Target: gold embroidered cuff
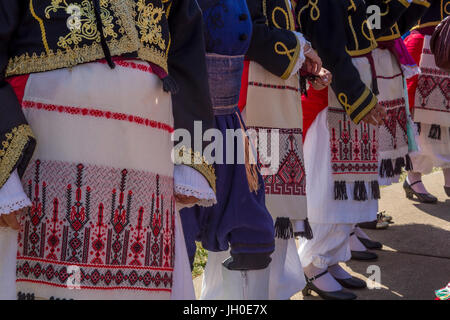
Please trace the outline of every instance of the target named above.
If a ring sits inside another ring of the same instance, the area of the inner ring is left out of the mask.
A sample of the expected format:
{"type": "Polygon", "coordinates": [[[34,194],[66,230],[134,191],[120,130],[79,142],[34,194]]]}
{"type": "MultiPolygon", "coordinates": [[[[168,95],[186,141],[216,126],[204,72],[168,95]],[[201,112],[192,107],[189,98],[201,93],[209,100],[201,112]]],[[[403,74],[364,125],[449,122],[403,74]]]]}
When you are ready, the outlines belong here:
{"type": "Polygon", "coordinates": [[[355,123],[358,124],[377,103],[377,99],[375,95],[366,87],[364,91],[358,99],[357,98],[353,104],[349,104],[347,95],[344,93],[338,93],[338,99],[344,108],[346,112],[355,123]]]}
{"type": "Polygon", "coordinates": [[[400,31],[399,31],[397,23],[391,28],[391,34],[380,37],[376,39],[378,41],[376,42],[383,41],[388,41],[397,39],[401,37],[400,31]]]}
{"type": "Polygon", "coordinates": [[[2,142],[0,153],[0,188],[4,185],[9,178],[11,173],[12,173],[13,169],[17,167],[17,163],[23,154],[24,149],[31,140],[35,139],[32,131],[29,125],[20,125],[20,126],[13,128],[11,132],[5,134],[5,138],[2,142]]]}
{"type": "Polygon", "coordinates": [[[369,47],[363,49],[355,50],[348,50],[346,47],[345,49],[348,54],[352,57],[355,57],[367,54],[374,50],[376,47],[377,49],[377,45],[376,41],[373,41],[369,47]]]}
{"type": "Polygon", "coordinates": [[[204,176],[215,193],[216,193],[216,179],[215,170],[213,166],[207,162],[204,156],[201,156],[199,152],[195,152],[190,148],[188,149],[184,146],[174,151],[174,160],[175,164],[180,164],[188,166],[194,169],[204,176]]]}
{"type": "Polygon", "coordinates": [[[290,62],[287,69],[281,77],[281,79],[286,80],[289,78],[292,72],[292,71],[296,64],[298,60],[300,52],[300,43],[298,38],[294,35],[297,43],[295,49],[291,50],[295,52],[293,54],[291,57],[288,53],[288,57],[290,58],[290,62]]]}
{"type": "Polygon", "coordinates": [[[354,123],[359,124],[359,123],[375,106],[378,102],[378,101],[375,95],[372,94],[372,97],[369,103],[352,119],[354,123]]]}

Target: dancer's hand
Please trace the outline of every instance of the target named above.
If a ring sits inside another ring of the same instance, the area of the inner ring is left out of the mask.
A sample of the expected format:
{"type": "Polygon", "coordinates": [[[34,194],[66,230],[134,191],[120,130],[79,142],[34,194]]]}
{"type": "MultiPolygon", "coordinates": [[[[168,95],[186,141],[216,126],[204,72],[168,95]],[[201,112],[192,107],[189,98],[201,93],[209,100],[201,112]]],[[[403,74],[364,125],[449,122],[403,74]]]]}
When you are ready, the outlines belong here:
{"type": "Polygon", "coordinates": [[[310,82],[312,86],[315,90],[321,90],[325,88],[331,84],[332,80],[332,76],[331,72],[324,68],[322,68],[319,73],[319,75],[314,79],[315,80],[310,82]]]}
{"type": "Polygon", "coordinates": [[[322,62],[316,51],[308,44],[307,43],[304,47],[304,51],[305,59],[304,65],[303,65],[307,72],[316,75],[318,75],[322,68],[322,62]]]}
{"type": "Polygon", "coordinates": [[[19,210],[9,214],[4,214],[0,215],[0,227],[8,227],[13,229],[14,230],[18,230],[20,229],[20,225],[18,220],[18,216],[21,212],[24,209],[20,209],[22,210],[19,210]]]}
{"type": "Polygon", "coordinates": [[[195,204],[200,201],[198,198],[192,196],[188,196],[180,194],[175,194],[175,198],[178,203],[185,205],[191,205],[195,204]]]}
{"type": "Polygon", "coordinates": [[[379,126],[383,124],[387,117],[387,114],[384,108],[384,107],[377,103],[377,104],[361,121],[367,124],[370,124],[375,126],[379,126]]]}

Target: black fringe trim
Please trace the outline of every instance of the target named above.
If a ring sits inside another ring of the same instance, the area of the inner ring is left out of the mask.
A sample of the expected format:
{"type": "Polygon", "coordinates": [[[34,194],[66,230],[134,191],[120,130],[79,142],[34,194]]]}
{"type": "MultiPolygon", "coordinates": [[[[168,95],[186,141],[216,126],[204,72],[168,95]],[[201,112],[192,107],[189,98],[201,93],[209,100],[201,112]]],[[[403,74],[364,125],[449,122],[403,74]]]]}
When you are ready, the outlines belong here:
{"type": "Polygon", "coordinates": [[[381,198],[380,193],[380,189],[379,184],[377,180],[373,181],[371,181],[371,185],[372,199],[379,199],[381,198]]]}
{"type": "Polygon", "coordinates": [[[295,236],[298,236],[306,239],[309,240],[313,239],[313,233],[311,227],[309,223],[308,219],[307,217],[304,221],[304,231],[302,232],[295,232],[295,236]]]}
{"type": "Polygon", "coordinates": [[[380,177],[384,178],[385,177],[393,177],[394,175],[394,168],[391,159],[383,159],[380,166],[379,173],[380,177]]]}
{"type": "Polygon", "coordinates": [[[354,184],[354,200],[357,201],[364,201],[368,200],[368,195],[365,183],[364,181],[355,181],[354,184]]]}
{"type": "Polygon", "coordinates": [[[410,171],[414,170],[413,169],[413,165],[411,159],[409,155],[406,155],[405,158],[405,170],[410,171]]]}
{"type": "Polygon", "coordinates": [[[410,171],[414,168],[413,167],[411,159],[408,154],[404,156],[406,157],[400,157],[395,159],[395,161],[394,161],[390,159],[383,159],[381,162],[379,172],[380,177],[384,178],[385,177],[393,177],[402,173],[402,169],[405,168],[406,171],[410,171]],[[395,164],[392,163],[394,162],[395,164]]]}
{"type": "Polygon", "coordinates": [[[438,125],[432,124],[430,129],[428,137],[431,139],[437,140],[441,140],[441,129],[440,125],[438,125]]]}
{"type": "Polygon", "coordinates": [[[346,200],[348,199],[346,186],[346,182],[344,181],[335,181],[334,186],[335,198],[333,199],[338,200],[346,200]]]}
{"type": "Polygon", "coordinates": [[[405,164],[405,159],[404,157],[400,157],[395,160],[394,175],[400,175],[402,172],[402,168],[405,167],[406,163],[405,164]]]}
{"type": "Polygon", "coordinates": [[[179,92],[179,88],[177,82],[171,76],[167,76],[162,79],[163,85],[163,89],[165,92],[169,92],[172,94],[176,94],[179,92]]]}
{"type": "Polygon", "coordinates": [[[290,239],[294,237],[294,233],[292,224],[289,218],[285,217],[278,217],[276,220],[274,228],[275,228],[275,236],[276,238],[285,239],[285,240],[290,239]]]}

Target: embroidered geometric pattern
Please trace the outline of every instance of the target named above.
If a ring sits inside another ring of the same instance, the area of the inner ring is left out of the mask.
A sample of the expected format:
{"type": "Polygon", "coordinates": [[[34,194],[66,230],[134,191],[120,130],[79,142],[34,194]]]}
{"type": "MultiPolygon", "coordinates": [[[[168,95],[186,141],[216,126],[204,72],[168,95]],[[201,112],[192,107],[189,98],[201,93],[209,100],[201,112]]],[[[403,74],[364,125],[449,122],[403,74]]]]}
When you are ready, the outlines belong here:
{"type": "Polygon", "coordinates": [[[332,172],[335,176],[335,180],[341,180],[352,181],[363,180],[367,181],[368,177],[362,179],[362,175],[367,176],[376,175],[378,171],[378,144],[377,129],[371,126],[363,123],[358,125],[354,124],[342,109],[333,108],[329,108],[328,119],[330,134],[331,158],[332,172]]]}
{"type": "MultiPolygon", "coordinates": [[[[265,185],[265,194],[284,195],[291,195],[306,196],[306,180],[303,156],[303,149],[302,140],[303,134],[300,128],[291,129],[279,128],[280,129],[257,127],[252,127],[257,132],[263,130],[267,131],[267,136],[270,137],[272,130],[277,130],[279,133],[279,165],[278,170],[275,174],[263,176],[265,185]]],[[[270,145],[271,147],[271,142],[268,140],[266,156],[272,156],[270,145]]],[[[260,165],[263,167],[266,165],[262,164],[260,165]]],[[[259,159],[259,163],[261,163],[261,159],[259,159]]]]}
{"type": "MultiPolygon", "coordinates": [[[[53,0],[51,1],[31,1],[26,9],[30,11],[24,18],[26,24],[40,26],[36,31],[41,33],[41,42],[37,46],[34,42],[28,52],[13,52],[8,64],[6,72],[8,76],[32,73],[71,67],[81,63],[91,62],[105,57],[100,41],[100,33],[97,27],[93,2],[88,0],[53,0]],[[57,32],[47,39],[49,30],[57,32]],[[50,41],[55,38],[59,41],[50,41]]],[[[167,59],[170,46],[170,37],[168,27],[168,18],[172,0],[123,0],[117,1],[99,0],[100,12],[103,28],[103,32],[112,56],[120,56],[124,54],[136,55],[142,60],[156,64],[167,72],[167,59]]]]}
{"type": "Polygon", "coordinates": [[[27,170],[22,180],[32,202],[32,206],[21,219],[17,268],[17,281],[43,284],[58,287],[66,287],[68,278],[71,273],[69,266],[77,266],[81,272],[80,285],[81,289],[120,289],[154,291],[171,291],[174,260],[174,207],[172,178],[141,171],[63,162],[36,160],[27,170]]]}
{"type": "MultiPolygon", "coordinates": [[[[443,112],[442,117],[448,117],[447,115],[450,111],[450,73],[442,70],[437,67],[434,62],[434,56],[429,48],[429,36],[426,35],[420,63],[420,69],[421,71],[418,78],[417,89],[415,95],[415,109],[429,111],[433,113],[438,112],[443,112]]],[[[424,113],[419,119],[415,117],[414,121],[419,122],[432,123],[432,121],[428,121],[424,113]]]]}
{"type": "Polygon", "coordinates": [[[22,101],[22,107],[28,109],[35,109],[49,111],[56,111],[62,113],[67,113],[73,115],[86,116],[116,120],[125,121],[158,129],[166,131],[170,133],[174,131],[173,127],[165,123],[149,119],[134,115],[115,112],[108,111],[104,111],[99,109],[87,108],[76,107],[72,106],[65,106],[49,104],[31,101],[22,101]]]}
{"type": "Polygon", "coordinates": [[[395,150],[403,147],[407,147],[408,143],[407,136],[407,121],[405,99],[403,98],[387,101],[379,101],[379,104],[386,108],[387,118],[383,126],[380,127],[380,152],[387,151],[395,150]]]}

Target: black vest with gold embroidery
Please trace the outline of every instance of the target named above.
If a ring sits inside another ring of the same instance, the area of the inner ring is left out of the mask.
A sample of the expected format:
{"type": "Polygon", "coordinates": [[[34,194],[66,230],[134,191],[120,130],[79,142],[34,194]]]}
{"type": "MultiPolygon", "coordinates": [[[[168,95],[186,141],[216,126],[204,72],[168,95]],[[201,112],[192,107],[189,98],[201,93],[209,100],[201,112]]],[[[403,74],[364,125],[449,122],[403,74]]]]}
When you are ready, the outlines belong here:
{"type": "MultiPolygon", "coordinates": [[[[172,109],[175,129],[185,129],[191,133],[190,146],[195,146],[195,121],[202,121],[202,128],[206,130],[213,127],[214,118],[210,99],[205,57],[205,50],[202,14],[196,0],[0,0],[0,99],[2,107],[0,111],[0,188],[4,184],[13,170],[19,168],[19,174],[23,173],[31,156],[35,140],[23,114],[20,104],[11,86],[6,82],[6,77],[71,67],[84,63],[106,58],[113,68],[113,62],[107,56],[122,56],[128,58],[135,58],[152,63],[152,70],[164,80],[161,88],[172,93],[172,109]]],[[[189,164],[203,174],[213,188],[215,188],[214,168],[201,160],[200,163],[189,164]]],[[[188,146],[186,150],[189,157],[195,158],[200,150],[194,150],[188,146]]]]}
{"type": "MultiPolygon", "coordinates": [[[[344,18],[347,22],[345,26],[347,42],[346,44],[347,52],[352,56],[356,56],[366,54],[373,50],[376,46],[372,29],[370,28],[367,20],[366,7],[364,0],[347,0],[343,2],[347,8],[345,11],[344,18]]],[[[342,2],[341,0],[337,2],[342,2]]]]}
{"type": "MultiPolygon", "coordinates": [[[[390,13],[392,19],[396,20],[394,24],[391,22],[382,21],[382,25],[386,28],[382,28],[380,32],[376,34],[377,38],[377,41],[386,41],[398,39],[405,33],[412,28],[425,13],[430,6],[429,2],[425,0],[413,0],[411,4],[402,0],[402,6],[392,6],[392,3],[386,3],[386,11],[382,11],[382,17],[386,16],[390,13]]],[[[376,2],[381,0],[375,0],[376,2]]]]}
{"type": "Polygon", "coordinates": [[[253,32],[250,46],[247,52],[247,58],[258,63],[275,75],[285,79],[289,77],[298,59],[300,51],[300,44],[295,34],[295,23],[294,18],[289,0],[246,0],[251,13],[253,24],[253,32]]]}
{"type": "Polygon", "coordinates": [[[52,70],[58,68],[70,67],[82,63],[93,61],[104,57],[98,25],[94,9],[96,1],[99,2],[101,21],[104,36],[112,56],[117,56],[127,54],[155,64],[167,71],[167,59],[170,43],[167,16],[173,0],[22,0],[15,0],[21,2],[22,18],[17,30],[18,37],[14,37],[10,44],[10,59],[6,72],[7,76],[52,70]]]}
{"type": "Polygon", "coordinates": [[[341,97],[340,101],[345,111],[355,123],[359,123],[376,104],[377,100],[374,93],[362,82],[360,74],[352,62],[352,58],[370,53],[377,45],[372,31],[368,25],[366,13],[366,3],[362,0],[299,0],[296,9],[296,17],[300,25],[300,29],[307,39],[317,51],[322,60],[324,67],[331,71],[334,80],[331,85],[337,97],[341,97]]]}
{"type": "Polygon", "coordinates": [[[431,4],[430,8],[428,9],[418,23],[413,29],[428,27],[433,27],[438,25],[445,18],[450,15],[450,0],[428,0],[431,4]]]}

